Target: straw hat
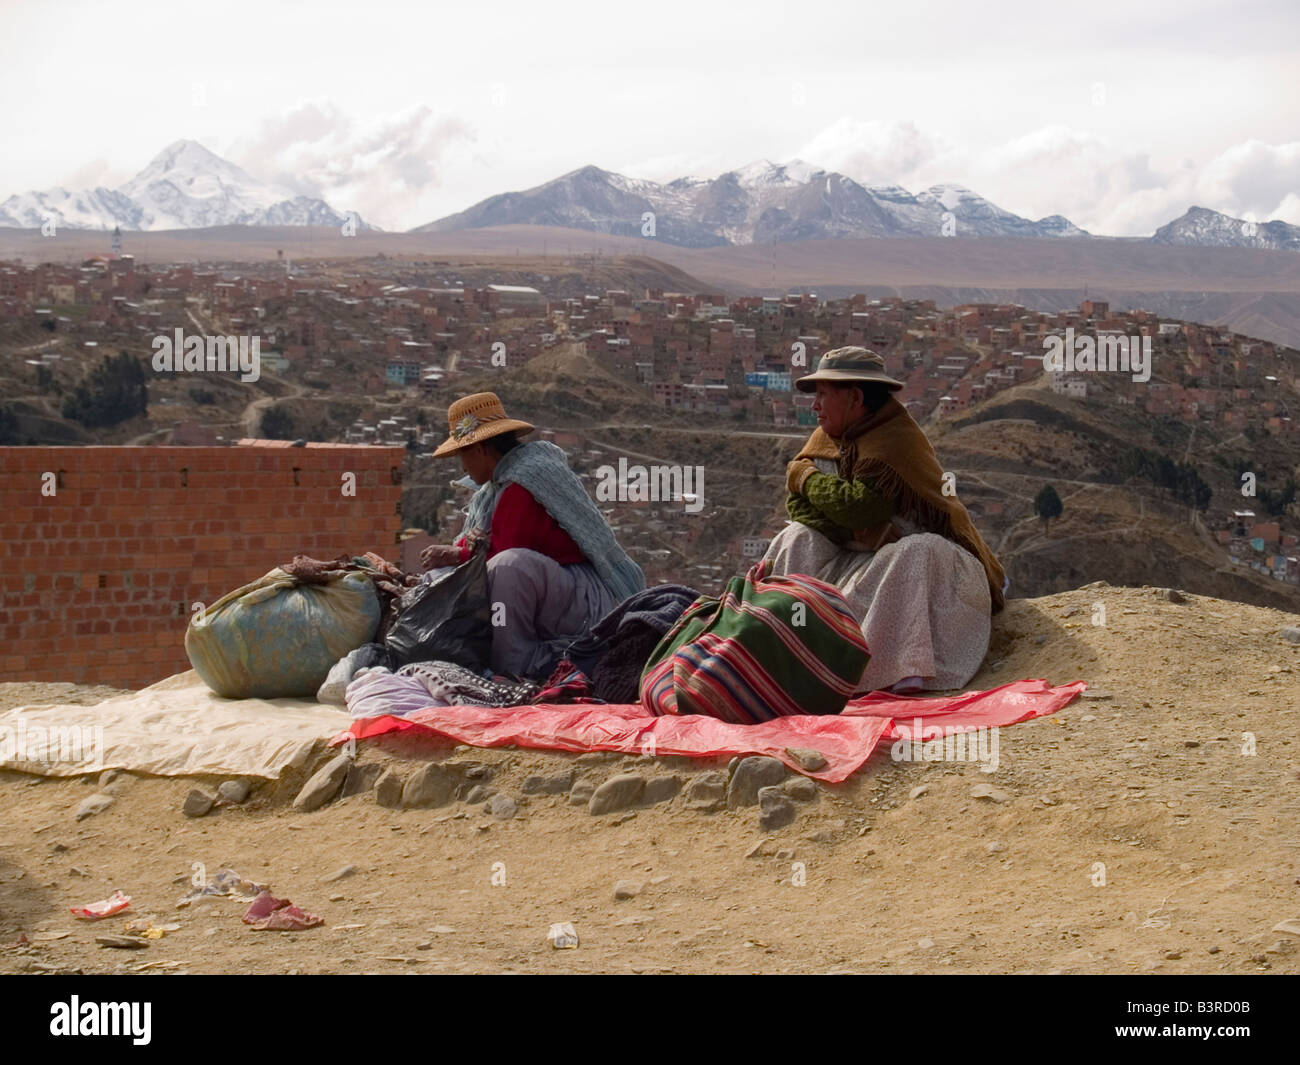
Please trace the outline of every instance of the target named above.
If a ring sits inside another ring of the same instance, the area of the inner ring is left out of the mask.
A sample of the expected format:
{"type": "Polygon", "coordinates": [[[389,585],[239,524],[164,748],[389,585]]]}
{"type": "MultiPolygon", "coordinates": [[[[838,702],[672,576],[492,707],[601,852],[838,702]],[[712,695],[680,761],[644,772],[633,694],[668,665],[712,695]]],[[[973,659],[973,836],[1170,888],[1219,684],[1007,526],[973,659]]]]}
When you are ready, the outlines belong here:
{"type": "Polygon", "coordinates": [[[877,382],[885,384],[896,390],[904,387],[903,383],[887,375],[883,358],[878,354],[862,347],[849,346],[835,349],[822,356],[815,373],[800,378],[795,384],[801,392],[814,392],[818,381],[826,381],[834,383],[865,382],[877,382]]]}
{"type": "Polygon", "coordinates": [[[455,400],[448,409],[448,416],[450,435],[433,453],[434,457],[445,456],[507,432],[526,433],[533,431],[535,427],[529,423],[508,417],[500,400],[495,393],[487,392],[474,394],[455,400]]]}

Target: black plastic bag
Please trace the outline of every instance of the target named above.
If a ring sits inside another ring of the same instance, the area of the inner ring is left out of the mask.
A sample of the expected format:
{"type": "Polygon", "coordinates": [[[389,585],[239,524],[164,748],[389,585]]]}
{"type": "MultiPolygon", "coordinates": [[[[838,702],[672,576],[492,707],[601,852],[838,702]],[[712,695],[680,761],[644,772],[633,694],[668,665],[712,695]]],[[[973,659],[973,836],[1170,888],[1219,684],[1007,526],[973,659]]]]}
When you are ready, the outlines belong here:
{"type": "Polygon", "coordinates": [[[491,612],[487,579],[486,552],[480,548],[467,560],[428,584],[423,582],[407,591],[400,600],[398,613],[384,640],[394,670],[411,662],[435,660],[451,662],[480,673],[489,666],[492,639],[491,612]]]}

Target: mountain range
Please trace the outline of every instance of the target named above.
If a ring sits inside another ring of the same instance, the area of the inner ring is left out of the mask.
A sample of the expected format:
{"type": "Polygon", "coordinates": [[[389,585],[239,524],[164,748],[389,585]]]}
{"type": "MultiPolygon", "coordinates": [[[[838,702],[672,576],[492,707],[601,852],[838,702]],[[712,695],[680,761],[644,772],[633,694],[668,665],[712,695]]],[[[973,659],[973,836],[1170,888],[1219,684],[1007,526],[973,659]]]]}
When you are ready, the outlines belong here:
{"type": "MultiPolygon", "coordinates": [[[[178,140],[164,149],[140,172],[115,190],[102,187],[79,191],[56,188],[11,196],[0,204],[0,226],[38,228],[51,218],[57,228],[108,229],[113,227],[141,231],[199,228],[228,225],[343,225],[349,216],[320,199],[307,197],[261,181],[192,140],[178,140]]],[[[358,229],[373,229],[357,216],[354,221],[358,229]]]]}
{"type": "MultiPolygon", "coordinates": [[[[458,213],[412,228],[411,233],[439,233],[513,225],[553,226],[618,236],[645,237],[689,249],[826,239],[882,237],[936,237],[1086,238],[1091,235],[1060,214],[1033,220],[1009,212],[962,185],[941,183],[914,194],[899,186],[864,186],[846,176],[796,160],[781,165],[762,160],[713,178],[684,177],[665,183],[633,178],[588,165],[533,188],[491,196],[458,213]]],[[[62,188],[17,194],[0,203],[0,227],[39,228],[49,219],[68,229],[176,230],[232,226],[341,226],[350,216],[319,200],[261,181],[192,140],[178,140],[163,150],[146,168],[119,187],[72,191],[62,188]]],[[[1300,251],[1300,227],[1279,221],[1256,223],[1196,206],[1143,240],[1153,243],[1300,251]]],[[[354,214],[357,230],[377,230],[354,214]]]]}
{"type": "Polygon", "coordinates": [[[414,232],[437,232],[511,224],[540,224],[592,230],[613,235],[644,236],[687,247],[777,243],[824,238],[956,235],[1035,237],[1080,237],[1089,235],[1058,214],[1032,222],[1006,211],[961,185],[936,185],[915,195],[898,186],[865,187],[841,174],[826,171],[796,160],[782,165],[761,161],[712,179],[686,177],[664,184],[622,176],[590,165],[532,189],[493,196],[457,214],[415,228],[414,232]]]}

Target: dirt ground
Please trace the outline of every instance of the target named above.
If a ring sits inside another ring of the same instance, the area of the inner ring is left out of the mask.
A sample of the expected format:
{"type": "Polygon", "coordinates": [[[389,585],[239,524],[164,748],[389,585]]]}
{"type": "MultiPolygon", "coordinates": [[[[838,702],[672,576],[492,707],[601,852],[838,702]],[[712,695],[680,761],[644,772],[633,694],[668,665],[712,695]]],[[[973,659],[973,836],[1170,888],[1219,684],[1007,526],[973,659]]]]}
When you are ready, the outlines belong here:
{"type": "MultiPolygon", "coordinates": [[[[434,759],[471,759],[495,768],[490,785],[518,800],[518,813],[504,821],[462,801],[424,811],[382,809],[368,790],[304,814],[289,807],[298,781],[260,784],[247,802],[191,820],[180,809],[194,780],[123,775],[112,807],[79,823],[72,816],[95,782],[0,773],[0,972],[352,973],[357,972],[635,972],[1298,973],[1300,959],[1300,648],[1277,634],[1299,616],[1196,596],[1170,603],[1158,590],[1092,586],[1039,599],[1013,601],[997,620],[989,658],[971,688],[1027,677],[1090,682],[1089,695],[1051,717],[1002,729],[996,773],[969,762],[893,762],[887,744],[844,786],[818,788],[789,828],[762,834],[756,808],[707,814],[686,809],[683,797],[621,815],[593,816],[564,796],[522,795],[523,778],[569,768],[575,756],[520,750],[436,750],[434,759]],[[245,905],[222,897],[179,909],[195,865],[232,868],[325,919],[325,926],[302,932],[254,931],[239,921],[245,905]],[[95,936],[118,933],[131,914],[181,926],[138,951],[102,948],[95,936]],[[75,921],[68,907],[107,897],[117,888],[133,896],[130,913],[98,922],[75,921]],[[553,950],[545,937],[552,923],[571,921],[581,940],[577,950],[553,950]],[[993,784],[1006,801],[971,796],[979,784],[993,784]],[[615,900],[618,881],[632,881],[633,897],[615,900]]],[[[726,766],[589,754],[575,759],[593,782],[627,771],[689,775],[726,766]]],[[[0,684],[0,707],[51,700],[96,702],[111,691],[50,684],[0,684]]],[[[359,759],[409,767],[430,754],[363,744],[359,759]]]]}

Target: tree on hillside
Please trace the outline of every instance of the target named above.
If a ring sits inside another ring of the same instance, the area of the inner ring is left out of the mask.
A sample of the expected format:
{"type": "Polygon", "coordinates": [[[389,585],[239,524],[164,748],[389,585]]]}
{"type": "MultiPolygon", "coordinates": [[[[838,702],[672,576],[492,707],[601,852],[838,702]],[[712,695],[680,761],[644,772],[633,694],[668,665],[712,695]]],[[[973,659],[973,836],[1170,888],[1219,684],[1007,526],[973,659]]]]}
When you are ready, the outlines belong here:
{"type": "Polygon", "coordinates": [[[114,425],[146,413],[148,396],[144,370],[141,361],[123,350],[117,356],[106,356],[64,401],[62,412],[64,417],[75,420],[88,427],[102,427],[114,425]]]}
{"type": "Polygon", "coordinates": [[[1035,511],[1044,524],[1045,532],[1050,525],[1050,521],[1060,516],[1063,511],[1063,504],[1057,492],[1053,486],[1049,484],[1044,486],[1037,494],[1034,500],[1035,511]]]}
{"type": "Polygon", "coordinates": [[[287,411],[272,405],[263,415],[261,422],[262,433],[265,438],[282,440],[295,439],[295,426],[292,418],[287,411]]]}

